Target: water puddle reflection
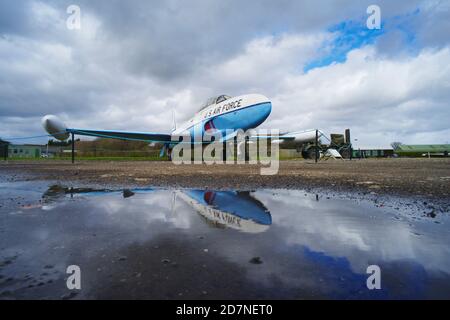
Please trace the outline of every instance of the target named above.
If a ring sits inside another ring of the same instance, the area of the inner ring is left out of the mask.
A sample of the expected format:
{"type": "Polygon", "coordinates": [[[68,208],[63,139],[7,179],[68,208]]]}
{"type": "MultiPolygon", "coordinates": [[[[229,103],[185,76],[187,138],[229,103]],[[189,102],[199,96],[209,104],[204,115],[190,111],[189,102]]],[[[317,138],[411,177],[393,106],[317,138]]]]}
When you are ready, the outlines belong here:
{"type": "Polygon", "coordinates": [[[0,184],[1,201],[0,298],[63,298],[67,296],[65,268],[71,264],[79,265],[83,275],[83,289],[69,298],[241,299],[246,298],[347,298],[351,299],[408,298],[450,298],[450,234],[446,212],[433,217],[412,213],[409,205],[397,210],[368,201],[333,198],[296,190],[223,191],[186,189],[174,190],[143,188],[121,190],[74,188],[37,182],[0,184]],[[378,265],[381,271],[381,290],[369,290],[366,285],[369,265],[378,265]]]}

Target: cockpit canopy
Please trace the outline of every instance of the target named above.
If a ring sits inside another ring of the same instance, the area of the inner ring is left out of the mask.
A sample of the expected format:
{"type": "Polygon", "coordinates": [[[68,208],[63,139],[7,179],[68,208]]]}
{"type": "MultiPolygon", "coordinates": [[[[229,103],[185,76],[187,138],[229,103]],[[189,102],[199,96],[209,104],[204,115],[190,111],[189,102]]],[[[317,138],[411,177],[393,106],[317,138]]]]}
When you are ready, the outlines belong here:
{"type": "Polygon", "coordinates": [[[213,97],[209,98],[202,106],[199,110],[199,112],[211,105],[213,104],[217,104],[227,100],[231,98],[231,96],[225,95],[219,95],[221,96],[213,97]]]}

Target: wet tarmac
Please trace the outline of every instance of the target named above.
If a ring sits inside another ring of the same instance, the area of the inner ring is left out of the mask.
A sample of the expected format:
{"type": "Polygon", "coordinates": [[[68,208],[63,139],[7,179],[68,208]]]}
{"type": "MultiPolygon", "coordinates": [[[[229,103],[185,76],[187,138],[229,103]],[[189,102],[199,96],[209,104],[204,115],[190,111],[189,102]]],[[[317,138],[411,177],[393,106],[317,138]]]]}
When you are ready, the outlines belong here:
{"type": "Polygon", "coordinates": [[[447,212],[431,209],[428,203],[413,205],[390,199],[363,200],[358,198],[331,196],[325,192],[320,194],[299,190],[215,191],[211,190],[146,188],[120,189],[74,188],[48,181],[0,182],[0,299],[304,299],[393,299],[450,298],[450,223],[447,212]],[[66,268],[75,264],[81,269],[81,290],[68,290],[66,268]],[[367,285],[369,265],[378,265],[381,272],[381,289],[368,290],[367,285]]]}

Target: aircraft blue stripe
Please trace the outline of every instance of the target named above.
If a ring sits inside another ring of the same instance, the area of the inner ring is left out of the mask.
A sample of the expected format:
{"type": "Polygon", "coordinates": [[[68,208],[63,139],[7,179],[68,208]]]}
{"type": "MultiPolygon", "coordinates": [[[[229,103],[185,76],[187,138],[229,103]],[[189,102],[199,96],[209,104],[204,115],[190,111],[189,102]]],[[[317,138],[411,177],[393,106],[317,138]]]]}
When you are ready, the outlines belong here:
{"type": "MultiPolygon", "coordinates": [[[[192,136],[196,134],[204,135],[204,127],[205,123],[212,120],[217,130],[223,131],[229,129],[235,130],[240,129],[246,130],[250,128],[254,128],[261,124],[269,115],[271,111],[271,102],[264,102],[256,104],[247,106],[242,108],[229,111],[221,114],[206,118],[192,126],[185,131],[189,131],[192,136]],[[224,120],[234,113],[240,114],[236,117],[241,117],[241,119],[234,119],[229,122],[233,122],[232,126],[224,125],[220,126],[220,121],[228,121],[224,120]],[[263,105],[268,106],[267,110],[254,110],[251,114],[247,114],[247,109],[251,108],[255,108],[263,105]],[[262,112],[259,115],[258,112],[262,112]]],[[[222,132],[223,135],[226,132],[222,132]]]]}

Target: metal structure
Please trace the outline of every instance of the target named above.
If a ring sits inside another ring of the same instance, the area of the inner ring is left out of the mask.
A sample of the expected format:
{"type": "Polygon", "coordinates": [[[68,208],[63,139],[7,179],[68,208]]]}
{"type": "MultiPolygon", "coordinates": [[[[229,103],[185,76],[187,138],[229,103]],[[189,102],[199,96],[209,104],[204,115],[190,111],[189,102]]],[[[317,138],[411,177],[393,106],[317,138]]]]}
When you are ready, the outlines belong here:
{"type": "Polygon", "coordinates": [[[73,133],[71,133],[72,142],[71,145],[71,157],[72,165],[75,161],[75,134],[73,133]]]}
{"type": "Polygon", "coordinates": [[[350,159],[352,158],[352,147],[350,137],[350,129],[346,129],[345,134],[331,134],[329,139],[321,130],[316,129],[314,130],[308,130],[297,134],[296,140],[283,142],[282,146],[292,146],[296,148],[297,152],[301,153],[303,158],[308,159],[314,159],[316,163],[321,157],[322,155],[326,154],[329,149],[335,149],[343,158],[350,159]]]}

